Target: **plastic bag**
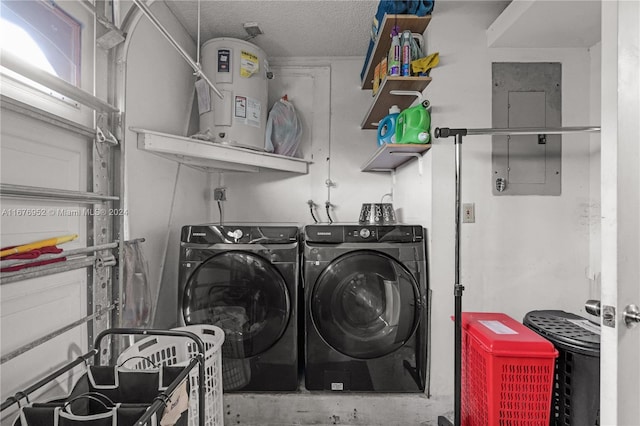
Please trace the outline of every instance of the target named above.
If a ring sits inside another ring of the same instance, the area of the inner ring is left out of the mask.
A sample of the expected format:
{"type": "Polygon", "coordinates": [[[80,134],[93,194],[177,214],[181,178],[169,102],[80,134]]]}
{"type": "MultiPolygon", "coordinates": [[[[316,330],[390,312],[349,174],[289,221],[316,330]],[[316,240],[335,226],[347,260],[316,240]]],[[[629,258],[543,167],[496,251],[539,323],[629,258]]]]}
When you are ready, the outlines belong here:
{"type": "Polygon", "coordinates": [[[277,101],[273,106],[269,114],[266,127],[265,144],[266,151],[281,155],[296,157],[300,157],[298,150],[301,141],[302,133],[302,126],[299,118],[292,103],[288,101],[286,97],[277,101]]]}
{"type": "Polygon", "coordinates": [[[148,283],[148,270],[146,261],[142,252],[139,241],[133,241],[124,243],[124,301],[122,315],[122,327],[144,328],[150,325],[151,321],[152,309],[151,293],[148,283]]]}

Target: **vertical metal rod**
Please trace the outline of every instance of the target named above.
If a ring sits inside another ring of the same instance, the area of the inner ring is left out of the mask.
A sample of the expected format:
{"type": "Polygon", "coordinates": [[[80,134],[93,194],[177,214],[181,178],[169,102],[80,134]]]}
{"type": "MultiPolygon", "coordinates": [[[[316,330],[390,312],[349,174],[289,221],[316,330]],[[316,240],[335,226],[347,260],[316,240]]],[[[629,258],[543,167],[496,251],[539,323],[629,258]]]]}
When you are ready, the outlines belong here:
{"type": "Polygon", "coordinates": [[[460,426],[461,422],[461,365],[462,343],[462,326],[461,322],[462,302],[462,293],[464,288],[460,283],[460,278],[461,264],[460,260],[461,232],[461,196],[462,150],[462,134],[458,133],[455,136],[455,170],[456,198],[455,203],[456,207],[455,218],[455,281],[454,289],[455,301],[455,346],[454,353],[455,357],[454,366],[455,375],[454,392],[454,426],[460,426]]]}

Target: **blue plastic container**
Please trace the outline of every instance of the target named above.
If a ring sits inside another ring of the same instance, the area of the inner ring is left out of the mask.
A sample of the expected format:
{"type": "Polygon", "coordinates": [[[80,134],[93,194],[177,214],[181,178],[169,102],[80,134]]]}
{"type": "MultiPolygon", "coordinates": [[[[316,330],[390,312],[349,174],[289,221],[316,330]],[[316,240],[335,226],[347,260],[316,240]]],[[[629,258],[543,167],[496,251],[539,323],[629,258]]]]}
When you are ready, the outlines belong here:
{"type": "Polygon", "coordinates": [[[377,141],[379,147],[385,144],[391,144],[396,142],[396,137],[395,135],[396,131],[397,119],[401,111],[399,107],[394,104],[389,110],[389,115],[385,116],[378,124],[377,141]]]}

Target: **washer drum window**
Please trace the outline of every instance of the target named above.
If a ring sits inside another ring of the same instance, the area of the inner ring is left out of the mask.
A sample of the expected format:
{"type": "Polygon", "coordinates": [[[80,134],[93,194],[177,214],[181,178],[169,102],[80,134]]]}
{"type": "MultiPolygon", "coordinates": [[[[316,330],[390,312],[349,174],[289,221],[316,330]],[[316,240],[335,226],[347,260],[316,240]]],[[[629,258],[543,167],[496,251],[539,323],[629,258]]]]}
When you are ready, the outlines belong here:
{"type": "Polygon", "coordinates": [[[408,269],[394,259],[382,253],[368,250],[351,252],[336,259],[321,273],[314,287],[310,303],[311,315],[314,325],[325,342],[338,351],[353,358],[366,359],[381,357],[395,351],[406,343],[416,330],[419,322],[421,305],[418,285],[408,269]]]}
{"type": "Polygon", "coordinates": [[[266,351],[278,341],[285,331],[291,312],[290,296],[283,277],[266,259],[252,253],[241,251],[228,251],[211,257],[196,268],[185,286],[182,308],[185,324],[212,324],[221,327],[225,333],[225,355],[234,358],[246,358],[258,355],[266,351]]]}

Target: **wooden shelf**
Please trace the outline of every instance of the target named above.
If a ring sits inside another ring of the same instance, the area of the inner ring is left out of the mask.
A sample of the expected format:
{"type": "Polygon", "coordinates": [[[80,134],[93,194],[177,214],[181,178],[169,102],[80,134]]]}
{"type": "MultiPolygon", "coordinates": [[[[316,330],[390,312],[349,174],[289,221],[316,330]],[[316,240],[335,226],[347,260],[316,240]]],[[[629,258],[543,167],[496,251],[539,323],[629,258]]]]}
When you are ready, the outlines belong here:
{"type": "Polygon", "coordinates": [[[384,56],[388,55],[391,44],[391,31],[394,25],[398,25],[401,31],[410,30],[414,33],[424,33],[431,19],[431,15],[419,17],[414,15],[392,15],[386,14],[379,28],[377,39],[370,57],[364,77],[361,83],[361,88],[370,90],[373,89],[373,80],[374,70],[377,64],[382,60],[384,56]]]}
{"type": "Polygon", "coordinates": [[[385,144],[380,147],[365,164],[361,167],[361,171],[382,171],[387,172],[395,170],[398,167],[416,157],[420,157],[431,148],[431,144],[385,144]]]}
{"type": "Polygon", "coordinates": [[[393,105],[397,105],[401,110],[407,108],[414,102],[416,98],[412,96],[402,95],[394,95],[389,92],[396,90],[413,91],[422,92],[429,84],[433,79],[430,77],[389,77],[382,82],[378,92],[375,97],[361,124],[361,129],[377,129],[377,123],[389,113],[389,108],[393,105]]]}
{"type": "Polygon", "coordinates": [[[303,174],[308,173],[308,166],[311,162],[307,160],[267,153],[223,144],[204,141],[147,130],[136,128],[130,129],[138,134],[138,149],[143,150],[203,171],[236,171],[241,172],[284,171],[303,174]]]}

